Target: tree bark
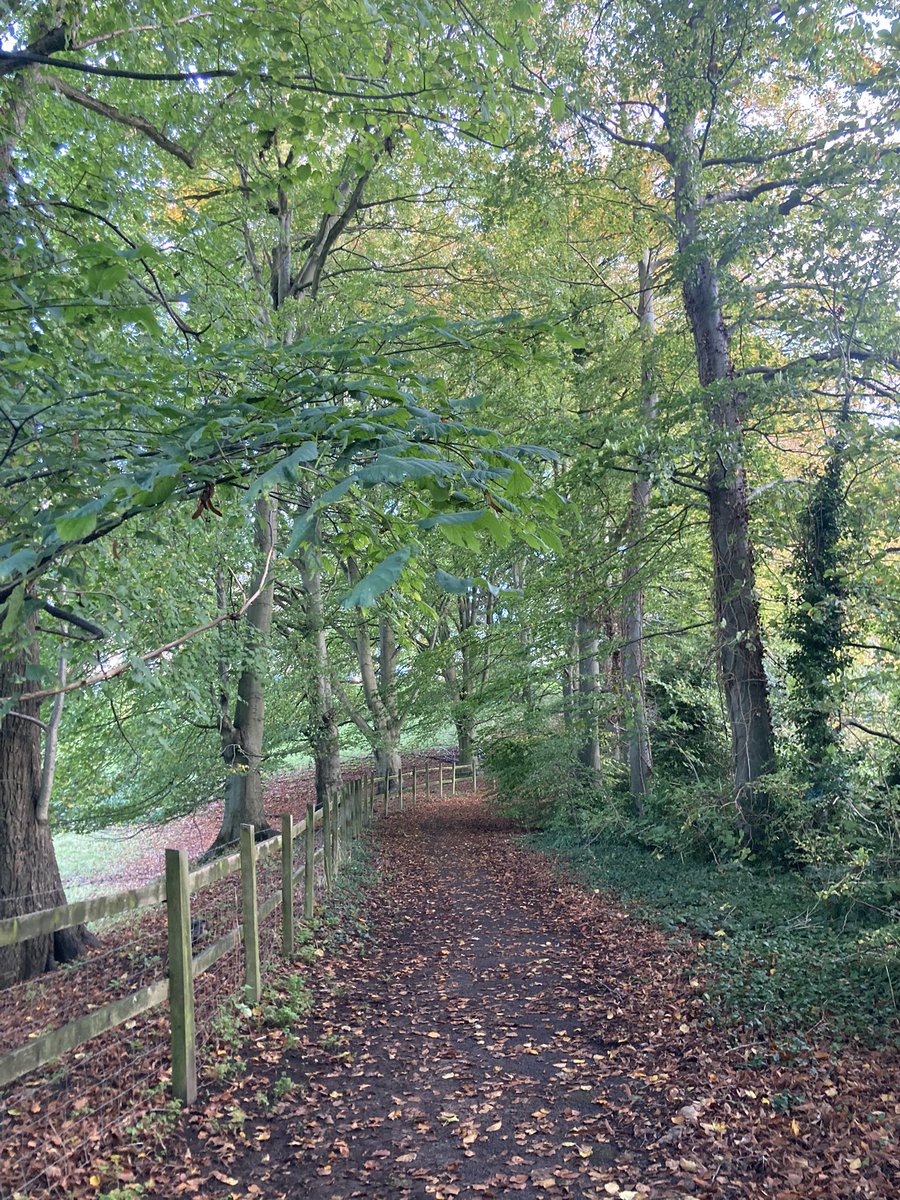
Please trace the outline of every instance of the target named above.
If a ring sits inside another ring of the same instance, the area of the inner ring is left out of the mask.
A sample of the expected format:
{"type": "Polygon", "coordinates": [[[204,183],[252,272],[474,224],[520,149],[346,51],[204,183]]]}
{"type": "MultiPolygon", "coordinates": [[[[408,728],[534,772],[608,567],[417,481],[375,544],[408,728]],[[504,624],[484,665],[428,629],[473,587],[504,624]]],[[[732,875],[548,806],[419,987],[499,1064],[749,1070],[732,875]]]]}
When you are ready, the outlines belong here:
{"type": "Polygon", "coordinates": [[[358,615],[356,645],[364,697],[370,714],[374,740],[373,749],[377,776],[390,782],[391,787],[397,786],[390,778],[399,774],[402,763],[399,744],[402,722],[398,708],[396,692],[396,662],[397,654],[395,634],[390,618],[384,614],[379,614],[379,645],[378,662],[376,666],[368,624],[364,614],[360,611],[358,615]]]}
{"type": "MultiPolygon", "coordinates": [[[[642,576],[645,562],[639,549],[634,555],[623,573],[624,592],[622,674],[628,712],[628,728],[627,745],[630,795],[637,815],[642,815],[646,796],[652,782],[652,759],[647,714],[644,646],[644,590],[642,576]]],[[[655,265],[651,252],[647,249],[638,265],[639,288],[638,315],[642,346],[641,379],[643,420],[648,427],[655,419],[658,406],[658,395],[655,389],[652,350],[655,333],[655,314],[653,284],[655,265]]],[[[650,479],[638,474],[632,484],[627,529],[633,549],[643,545],[646,537],[650,492],[650,479]]]]}
{"type": "MultiPolygon", "coordinates": [[[[448,688],[451,705],[451,714],[457,735],[458,762],[462,765],[471,765],[477,724],[474,707],[476,695],[479,689],[479,675],[481,689],[486,685],[490,667],[488,648],[489,625],[486,620],[485,635],[481,645],[484,657],[479,672],[476,660],[477,649],[473,631],[477,622],[480,600],[478,593],[473,590],[457,598],[455,623],[456,629],[456,646],[452,648],[452,657],[443,672],[448,688]]],[[[449,626],[444,625],[445,637],[450,638],[449,626]]]]}
{"type": "Polygon", "coordinates": [[[769,804],[765,778],[774,766],[774,738],[765,670],[749,517],[743,443],[743,416],[746,397],[735,381],[727,328],[722,311],[717,271],[700,230],[699,150],[695,115],[672,130],[675,208],[679,251],[683,269],[682,288],[684,306],[693,337],[699,381],[707,391],[711,454],[707,477],[718,665],[731,735],[735,796],[744,844],[756,852],[766,847],[769,804]]]}
{"type": "MultiPolygon", "coordinates": [[[[220,719],[220,731],[223,759],[229,771],[225,792],[225,804],[222,823],[212,849],[219,849],[238,841],[242,824],[253,824],[259,833],[271,831],[264,812],[261,768],[263,749],[265,699],[262,681],[256,663],[250,662],[243,667],[239,679],[233,719],[225,712],[220,719]]],[[[275,587],[271,581],[271,561],[274,551],[276,531],[276,506],[269,498],[259,498],[255,510],[255,539],[260,565],[259,571],[252,585],[253,591],[260,586],[263,571],[270,570],[270,581],[246,611],[246,621],[251,633],[251,653],[260,654],[271,631],[275,587]]]]}
{"type": "Polygon", "coordinates": [[[310,549],[300,560],[300,572],[306,600],[308,631],[313,646],[315,679],[311,701],[311,723],[316,781],[316,799],[319,806],[333,801],[341,785],[340,741],[324,615],[321,566],[310,549]]]}
{"type": "MultiPolygon", "coordinates": [[[[41,794],[40,705],[37,701],[19,701],[0,723],[0,919],[66,904],[48,820],[39,818],[38,808],[41,794]]],[[[57,963],[77,959],[86,946],[98,943],[82,926],[31,939],[16,946],[0,948],[0,988],[31,978],[57,963]]],[[[33,648],[19,651],[0,660],[0,697],[13,696],[20,690],[27,666],[36,658],[33,648]]]]}
{"type": "Polygon", "coordinates": [[[576,724],[576,709],[578,657],[579,653],[576,621],[574,636],[567,646],[561,676],[561,686],[564,730],[571,736],[574,732],[576,724]]]}
{"type": "Polygon", "coordinates": [[[598,655],[599,641],[596,623],[591,617],[579,616],[576,621],[578,653],[579,728],[582,736],[578,759],[586,767],[599,772],[601,766],[600,755],[599,726],[597,707],[600,678],[600,668],[598,655]]]}

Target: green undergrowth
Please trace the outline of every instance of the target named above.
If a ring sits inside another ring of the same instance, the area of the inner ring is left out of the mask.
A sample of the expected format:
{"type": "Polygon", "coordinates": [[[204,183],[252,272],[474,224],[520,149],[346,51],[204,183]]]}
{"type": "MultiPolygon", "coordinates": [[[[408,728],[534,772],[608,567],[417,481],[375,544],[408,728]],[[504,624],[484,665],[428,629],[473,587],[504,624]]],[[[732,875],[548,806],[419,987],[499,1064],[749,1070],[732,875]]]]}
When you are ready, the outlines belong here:
{"type": "Polygon", "coordinates": [[[873,941],[865,923],[824,896],[813,881],[798,873],[769,873],[742,863],[722,865],[664,855],[629,841],[607,837],[588,843],[572,833],[552,830],[530,836],[530,845],[564,857],[588,886],[612,890],[628,902],[631,911],[654,922],[674,936],[688,935],[706,968],[702,971],[714,1015],[723,1024],[743,1027],[755,1040],[797,1049],[814,1040],[852,1041],[870,1045],[899,1041],[900,955],[895,937],[882,946],[873,941]]]}

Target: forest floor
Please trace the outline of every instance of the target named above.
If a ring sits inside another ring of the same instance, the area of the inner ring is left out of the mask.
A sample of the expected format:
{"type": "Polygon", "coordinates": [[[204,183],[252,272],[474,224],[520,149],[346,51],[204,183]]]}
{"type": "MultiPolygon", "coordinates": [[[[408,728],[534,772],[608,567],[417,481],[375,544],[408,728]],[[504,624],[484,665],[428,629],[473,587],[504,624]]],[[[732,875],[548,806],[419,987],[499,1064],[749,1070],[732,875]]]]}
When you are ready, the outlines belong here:
{"type": "Polygon", "coordinates": [[[629,915],[614,895],[586,889],[550,858],[524,847],[514,828],[469,792],[425,803],[377,823],[367,873],[344,898],[345,920],[325,923],[289,1003],[266,1009],[248,1041],[234,1043],[235,1069],[203,1087],[200,1102],[166,1130],[166,1162],[141,1164],[140,1187],[115,1196],[348,1200],[415,1197],[618,1197],[622,1200],[760,1197],[782,1200],[862,1197],[891,1200],[900,1194],[900,1058],[895,1050],[835,1052],[829,1045],[812,1046],[792,1061],[742,1046],[739,1031],[717,1028],[705,998],[704,968],[690,948],[629,915]]]}
{"type": "MultiPolygon", "coordinates": [[[[221,826],[224,804],[217,800],[189,814],[166,821],[114,826],[88,834],[62,834],[61,852],[57,849],[68,900],[103,894],[117,889],[141,887],[164,874],[166,848],[173,847],[185,850],[192,862],[211,846],[221,826]]],[[[264,803],[266,814],[276,825],[279,814],[290,812],[298,822],[305,816],[306,804],[315,798],[315,774],[312,768],[275,774],[266,781],[264,803]]],[[[442,758],[452,760],[452,751],[436,750],[404,755],[404,770],[442,758]]],[[[343,778],[350,780],[370,772],[369,758],[343,763],[343,778]]]]}

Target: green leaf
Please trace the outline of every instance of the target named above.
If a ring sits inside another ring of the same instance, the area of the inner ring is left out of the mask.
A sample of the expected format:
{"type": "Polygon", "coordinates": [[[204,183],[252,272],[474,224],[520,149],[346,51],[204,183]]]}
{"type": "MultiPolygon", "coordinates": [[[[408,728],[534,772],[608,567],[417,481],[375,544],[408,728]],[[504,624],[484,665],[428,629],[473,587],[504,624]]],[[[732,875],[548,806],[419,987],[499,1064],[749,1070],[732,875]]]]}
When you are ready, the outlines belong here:
{"type": "Polygon", "coordinates": [[[14,589],[7,602],[3,621],[0,627],[0,637],[10,637],[21,622],[23,614],[25,597],[25,586],[23,582],[14,589]]]}
{"type": "Polygon", "coordinates": [[[550,109],[552,117],[557,123],[561,123],[564,119],[566,114],[566,103],[564,95],[558,92],[551,100],[550,109]]]}
{"type": "Polygon", "coordinates": [[[473,579],[460,577],[437,568],[434,575],[435,582],[439,588],[448,593],[458,595],[467,593],[474,585],[473,579]]]}
{"type": "Polygon", "coordinates": [[[66,542],[79,541],[88,536],[93,532],[97,524],[97,513],[75,513],[56,519],[55,524],[56,531],[61,541],[66,542]]]}
{"type": "Polygon", "coordinates": [[[318,448],[315,442],[305,442],[290,455],[276,464],[257,478],[248,490],[246,498],[249,503],[262,493],[267,492],[279,484],[293,482],[296,477],[296,468],[302,463],[314,462],[318,455],[318,448]]]}
{"type": "Polygon", "coordinates": [[[483,508],[472,510],[467,510],[439,513],[419,520],[417,524],[424,530],[429,530],[439,526],[472,524],[479,521],[484,517],[488,510],[483,508]]]}
{"type": "Polygon", "coordinates": [[[0,579],[8,579],[20,574],[24,574],[37,562],[37,556],[34,550],[27,548],[22,548],[5,559],[0,560],[0,579]]]}
{"type": "Polygon", "coordinates": [[[406,546],[392,553],[363,578],[341,602],[343,608],[367,608],[372,606],[376,599],[391,587],[398,580],[414,551],[413,546],[406,546]]]}

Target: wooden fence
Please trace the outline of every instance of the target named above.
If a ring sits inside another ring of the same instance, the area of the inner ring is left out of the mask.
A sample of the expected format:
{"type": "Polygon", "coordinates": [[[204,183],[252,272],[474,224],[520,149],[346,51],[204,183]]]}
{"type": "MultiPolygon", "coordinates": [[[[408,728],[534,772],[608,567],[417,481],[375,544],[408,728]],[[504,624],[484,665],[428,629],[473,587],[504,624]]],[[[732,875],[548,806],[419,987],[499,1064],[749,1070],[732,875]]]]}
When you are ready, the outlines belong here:
{"type": "Polygon", "coordinates": [[[425,794],[431,794],[432,781],[442,799],[446,789],[455,795],[458,782],[467,778],[471,780],[473,789],[477,791],[477,763],[473,760],[472,764],[462,764],[441,761],[423,766],[417,766],[379,780],[379,789],[385,796],[385,813],[389,813],[392,800],[398,811],[403,812],[406,797],[414,803],[418,797],[420,788],[424,787],[425,794]]]}
{"type": "Polygon", "coordinates": [[[294,890],[303,881],[305,917],[313,916],[316,864],[324,863],[326,886],[330,887],[372,814],[376,787],[374,776],[369,775],[343,786],[332,806],[315,810],[309,804],[305,818],[295,824],[291,815],[282,816],[280,833],[257,843],[253,826],[242,826],[239,850],[190,872],[185,850],[166,850],[165,876],[140,888],[121,891],[0,922],[0,946],[13,944],[78,924],[139,910],[164,901],[167,909],[168,945],[168,976],[75,1019],[0,1057],[0,1088],[169,1000],[173,1094],[187,1104],[196,1098],[196,1041],[194,1023],[194,981],[224,956],[243,943],[245,992],[250,1003],[257,1003],[262,995],[259,925],[280,906],[282,922],[282,950],[289,959],[294,953],[294,890]],[[241,886],[241,923],[194,956],[192,943],[191,896],[239,871],[241,886]],[[257,864],[278,851],[281,856],[281,889],[260,901],[257,892],[257,864]],[[322,828],[322,844],[316,849],[316,831],[322,828]]]}
{"type": "Polygon", "coordinates": [[[393,808],[402,812],[407,798],[415,802],[421,794],[455,792],[458,780],[468,777],[477,788],[477,767],[440,762],[382,777],[369,774],[343,785],[333,803],[316,810],[310,803],[304,818],[295,824],[290,813],[281,817],[281,832],[257,843],[253,825],[242,825],[239,850],[191,871],[186,851],[170,849],[165,852],[165,876],[138,889],[128,889],[0,921],[0,946],[7,946],[78,925],[165,903],[167,908],[168,976],[28,1041],[0,1058],[0,1088],[146,1012],[169,1001],[173,1095],[185,1104],[192,1103],[197,1095],[196,1036],[194,1017],[194,981],[242,943],[244,951],[244,988],[249,1003],[258,1003],[262,994],[259,927],[280,906],[282,952],[289,961],[293,955],[295,934],[294,907],[296,888],[303,882],[304,917],[309,920],[314,914],[316,865],[323,864],[326,888],[330,888],[374,814],[376,795],[382,796],[385,815],[393,808]],[[241,887],[241,923],[194,956],[190,897],[239,871],[241,887]],[[257,892],[257,863],[277,852],[281,855],[281,889],[260,901],[257,892]],[[318,829],[322,834],[321,845],[316,845],[318,829]],[[302,862],[297,851],[302,840],[302,862]]]}

